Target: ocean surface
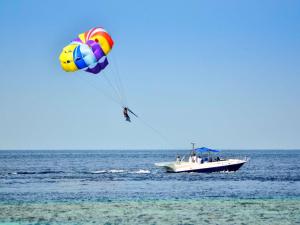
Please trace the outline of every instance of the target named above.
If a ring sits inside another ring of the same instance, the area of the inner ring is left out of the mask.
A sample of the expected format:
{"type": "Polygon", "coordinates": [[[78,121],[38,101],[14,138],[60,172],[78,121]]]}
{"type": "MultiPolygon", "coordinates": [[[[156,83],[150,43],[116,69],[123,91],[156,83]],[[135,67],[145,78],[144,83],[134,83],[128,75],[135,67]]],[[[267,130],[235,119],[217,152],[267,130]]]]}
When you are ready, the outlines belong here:
{"type": "Polygon", "coordinates": [[[254,151],[222,151],[220,155],[226,158],[240,158],[249,157],[250,161],[236,172],[228,172],[204,174],[198,173],[167,173],[154,166],[155,162],[174,161],[176,154],[185,155],[188,151],[177,150],[133,151],[124,151],[111,150],[109,151],[0,151],[0,224],[272,224],[300,224],[300,151],[276,150],[254,151]]]}

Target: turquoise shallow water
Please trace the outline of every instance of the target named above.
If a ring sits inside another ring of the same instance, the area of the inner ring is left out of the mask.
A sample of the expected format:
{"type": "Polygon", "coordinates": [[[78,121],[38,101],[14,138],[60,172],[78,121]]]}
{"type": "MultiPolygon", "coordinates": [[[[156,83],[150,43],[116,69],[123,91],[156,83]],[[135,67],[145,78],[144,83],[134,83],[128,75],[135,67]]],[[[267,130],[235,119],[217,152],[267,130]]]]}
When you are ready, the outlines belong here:
{"type": "Polygon", "coordinates": [[[104,202],[50,203],[44,203],[0,204],[0,218],[1,224],[107,224],[129,224],[133,225],[138,224],[211,224],[280,224],[284,225],[300,223],[300,200],[256,200],[245,200],[247,199],[239,200],[201,199],[203,200],[162,200],[142,201],[104,202]]]}
{"type": "Polygon", "coordinates": [[[300,224],[299,218],[300,212],[300,151],[223,151],[221,157],[251,157],[250,161],[235,173],[220,173],[204,174],[192,173],[170,174],[154,167],[155,162],[174,160],[176,154],[185,155],[186,151],[176,151],[0,151],[0,224],[300,224]]]}

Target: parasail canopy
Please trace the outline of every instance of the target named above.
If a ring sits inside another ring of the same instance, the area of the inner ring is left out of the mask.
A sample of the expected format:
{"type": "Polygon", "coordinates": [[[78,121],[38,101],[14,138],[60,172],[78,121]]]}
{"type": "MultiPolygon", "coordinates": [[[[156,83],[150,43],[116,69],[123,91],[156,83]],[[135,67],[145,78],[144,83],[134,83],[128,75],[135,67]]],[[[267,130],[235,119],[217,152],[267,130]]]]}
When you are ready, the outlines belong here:
{"type": "Polygon", "coordinates": [[[64,47],[59,57],[60,62],[62,67],[64,71],[69,72],[73,72],[79,70],[84,70],[91,73],[96,74],[100,73],[108,64],[107,55],[113,47],[114,43],[111,37],[107,32],[107,31],[100,27],[90,29],[89,31],[80,34],[68,45],[64,47]]]}

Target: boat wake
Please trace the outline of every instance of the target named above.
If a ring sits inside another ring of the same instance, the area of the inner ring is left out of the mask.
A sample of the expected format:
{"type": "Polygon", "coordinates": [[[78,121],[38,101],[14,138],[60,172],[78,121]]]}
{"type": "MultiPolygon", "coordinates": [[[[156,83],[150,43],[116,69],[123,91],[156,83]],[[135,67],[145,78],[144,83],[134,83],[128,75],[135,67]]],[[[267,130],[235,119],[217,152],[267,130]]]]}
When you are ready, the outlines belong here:
{"type": "Polygon", "coordinates": [[[148,170],[141,169],[134,171],[132,171],[120,169],[111,169],[109,170],[102,170],[92,171],[89,173],[96,174],[111,173],[124,173],[139,174],[147,174],[152,173],[148,170]]]}
{"type": "Polygon", "coordinates": [[[52,171],[48,170],[50,171],[35,171],[37,172],[31,171],[24,171],[12,172],[8,172],[7,175],[27,175],[42,174],[60,174],[65,172],[61,171],[52,171]]]}
{"type": "Polygon", "coordinates": [[[150,172],[151,171],[147,170],[139,169],[141,170],[131,172],[131,173],[142,174],[149,174],[150,172]]]}

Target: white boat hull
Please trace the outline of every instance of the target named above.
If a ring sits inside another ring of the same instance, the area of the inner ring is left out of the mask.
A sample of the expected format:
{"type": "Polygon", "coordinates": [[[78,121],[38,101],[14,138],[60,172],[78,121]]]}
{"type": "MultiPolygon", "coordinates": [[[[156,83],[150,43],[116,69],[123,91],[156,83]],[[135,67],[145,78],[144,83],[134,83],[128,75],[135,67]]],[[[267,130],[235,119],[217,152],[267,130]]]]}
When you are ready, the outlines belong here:
{"type": "Polygon", "coordinates": [[[188,162],[174,162],[156,163],[155,165],[162,168],[166,169],[167,172],[179,173],[180,172],[198,172],[207,173],[211,172],[230,171],[235,171],[239,169],[243,164],[247,162],[246,160],[236,159],[227,159],[229,160],[224,160],[213,162],[198,163],[188,162]]]}

